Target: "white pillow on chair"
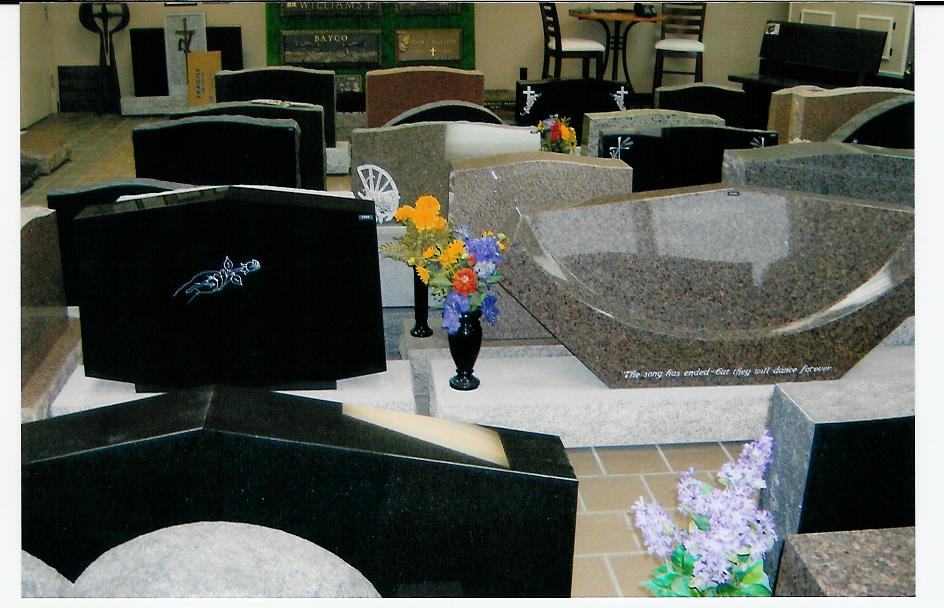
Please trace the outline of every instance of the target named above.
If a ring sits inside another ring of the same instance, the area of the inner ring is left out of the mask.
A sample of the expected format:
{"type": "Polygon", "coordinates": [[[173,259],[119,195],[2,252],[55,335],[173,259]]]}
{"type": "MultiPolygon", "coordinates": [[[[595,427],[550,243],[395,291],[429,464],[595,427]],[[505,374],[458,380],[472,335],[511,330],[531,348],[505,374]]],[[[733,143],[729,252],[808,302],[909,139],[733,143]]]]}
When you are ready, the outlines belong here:
{"type": "Polygon", "coordinates": [[[705,46],[702,42],[693,39],[681,38],[666,38],[658,41],[655,46],[655,50],[687,52],[704,52],[705,46]]]}
{"type": "MultiPolygon", "coordinates": [[[[561,38],[561,47],[564,52],[579,51],[593,51],[604,52],[605,48],[603,44],[593,40],[574,38],[561,38]]],[[[548,43],[548,47],[554,51],[556,48],[556,41],[552,38],[548,43]]]]}

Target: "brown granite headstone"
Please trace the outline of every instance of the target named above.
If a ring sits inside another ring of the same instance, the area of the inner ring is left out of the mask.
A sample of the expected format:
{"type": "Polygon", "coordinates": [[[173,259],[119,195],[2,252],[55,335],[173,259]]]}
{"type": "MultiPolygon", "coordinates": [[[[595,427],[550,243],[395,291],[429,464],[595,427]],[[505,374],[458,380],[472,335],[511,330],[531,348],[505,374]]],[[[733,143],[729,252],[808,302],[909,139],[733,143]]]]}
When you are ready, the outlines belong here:
{"type": "Polygon", "coordinates": [[[511,246],[504,262],[504,288],[610,388],[754,384],[839,378],[914,312],[914,212],[901,206],[788,191],[714,186],[597,199],[569,207],[521,210],[517,224],[510,232],[511,246]]]}
{"type": "Polygon", "coordinates": [[[803,85],[775,91],[771,96],[767,129],[779,132],[781,143],[789,143],[795,140],[819,142],[825,141],[841,125],[860,112],[877,103],[900,96],[914,97],[914,92],[904,89],[865,86],[830,89],[825,89],[812,85],[803,85]]]}
{"type": "Polygon", "coordinates": [[[379,127],[406,110],[435,101],[456,100],[469,102],[480,105],[484,105],[484,74],[480,71],[430,66],[416,66],[368,71],[366,75],[366,110],[368,127],[379,127]]]}

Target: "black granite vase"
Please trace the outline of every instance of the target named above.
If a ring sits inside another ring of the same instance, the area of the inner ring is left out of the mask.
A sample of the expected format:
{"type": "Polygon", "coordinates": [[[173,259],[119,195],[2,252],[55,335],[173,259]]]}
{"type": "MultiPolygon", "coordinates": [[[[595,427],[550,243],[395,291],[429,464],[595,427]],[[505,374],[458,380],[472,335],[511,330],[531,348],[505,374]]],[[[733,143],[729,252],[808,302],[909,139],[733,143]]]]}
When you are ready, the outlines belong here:
{"type": "Polygon", "coordinates": [[[457,374],[450,379],[449,383],[452,388],[458,390],[475,390],[481,382],[472,374],[474,365],[480,350],[482,340],[481,311],[477,310],[461,314],[458,331],[448,336],[449,349],[456,366],[457,374]]]}
{"type": "Polygon", "coordinates": [[[413,279],[414,305],[414,313],[415,321],[414,326],[410,331],[410,335],[415,337],[422,338],[428,337],[432,335],[433,331],[428,324],[428,286],[421,280],[414,266],[413,279]]]}

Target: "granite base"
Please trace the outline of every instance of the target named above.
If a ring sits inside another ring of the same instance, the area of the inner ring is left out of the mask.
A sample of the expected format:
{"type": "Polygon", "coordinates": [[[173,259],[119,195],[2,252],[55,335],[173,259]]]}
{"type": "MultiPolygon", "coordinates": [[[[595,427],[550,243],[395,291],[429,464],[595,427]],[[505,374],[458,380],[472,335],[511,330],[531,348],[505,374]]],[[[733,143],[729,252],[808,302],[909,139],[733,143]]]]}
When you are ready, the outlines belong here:
{"type": "MultiPolygon", "coordinates": [[[[379,260],[382,306],[387,307],[413,307],[414,303],[413,286],[413,270],[404,263],[386,257],[379,253],[379,260]]],[[[378,247],[406,234],[406,227],[399,225],[381,225],[377,227],[378,247]]],[[[436,305],[436,301],[430,294],[427,305],[432,306],[436,305]]]]}
{"type": "MultiPolygon", "coordinates": [[[[333,390],[279,391],[285,394],[375,407],[399,412],[414,413],[416,409],[410,378],[410,367],[408,362],[392,360],[387,362],[387,371],[380,373],[337,381],[338,388],[333,390]]],[[[86,377],[84,367],[79,364],[49,408],[50,417],[63,415],[152,396],[158,393],[136,393],[134,384],[86,377]]]]}
{"type": "Polygon", "coordinates": [[[349,175],[351,162],[350,145],[349,141],[337,141],[336,147],[332,147],[326,148],[326,171],[328,175],[349,175]]]}
{"type": "Polygon", "coordinates": [[[147,96],[145,97],[122,97],[120,102],[122,116],[166,115],[189,109],[189,101],[187,96],[147,96]]]}
{"type": "MultiPolygon", "coordinates": [[[[430,360],[430,415],[444,419],[559,435],[566,447],[641,445],[749,440],[757,437],[769,423],[768,417],[776,384],[715,387],[609,389],[575,357],[526,356],[509,361],[479,356],[474,373],[482,382],[475,391],[462,392],[451,389],[447,381],[454,373],[452,360],[439,358],[430,360]]],[[[899,388],[893,378],[914,363],[914,347],[882,347],[874,350],[840,381],[808,382],[805,386],[841,391],[843,387],[856,385],[858,379],[869,379],[877,402],[899,388]]]]}

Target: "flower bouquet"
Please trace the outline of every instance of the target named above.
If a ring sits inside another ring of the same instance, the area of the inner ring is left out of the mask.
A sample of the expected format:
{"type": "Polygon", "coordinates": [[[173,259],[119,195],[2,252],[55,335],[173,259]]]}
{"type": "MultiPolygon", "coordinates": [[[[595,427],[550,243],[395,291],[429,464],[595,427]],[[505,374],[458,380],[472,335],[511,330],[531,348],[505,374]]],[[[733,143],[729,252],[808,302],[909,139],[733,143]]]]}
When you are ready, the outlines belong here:
{"type": "Polygon", "coordinates": [[[763,559],[777,539],[771,514],[756,506],[756,492],[766,486],[763,476],[770,459],[773,441],[767,430],[758,440],[745,445],[737,461],[726,463],[718,474],[721,490],[696,480],[692,469],[682,476],[677,488],[679,507],[690,519],[687,530],[678,530],[670,517],[657,502],[648,503],[641,498],[631,507],[635,514],[635,525],[642,532],[648,552],[665,560],[644,584],[657,597],[771,596],[769,579],[763,569],[763,559]]]}
{"type": "Polygon", "coordinates": [[[565,117],[561,117],[556,114],[541,121],[536,125],[541,137],[541,149],[549,151],[563,153],[574,153],[576,146],[576,133],[574,129],[570,127],[569,118],[565,117]]]}

